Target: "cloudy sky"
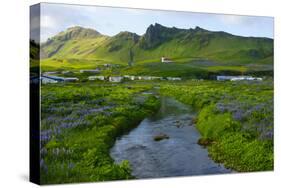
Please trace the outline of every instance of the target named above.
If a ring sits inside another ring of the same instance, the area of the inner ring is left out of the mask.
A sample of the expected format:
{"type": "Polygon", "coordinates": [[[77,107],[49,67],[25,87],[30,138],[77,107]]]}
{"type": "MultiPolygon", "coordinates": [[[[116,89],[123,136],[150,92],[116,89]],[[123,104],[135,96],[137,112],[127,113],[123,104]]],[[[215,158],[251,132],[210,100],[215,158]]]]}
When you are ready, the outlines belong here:
{"type": "MultiPolygon", "coordinates": [[[[113,36],[121,31],[127,31],[134,32],[141,35],[145,32],[147,27],[151,24],[158,23],[165,26],[183,28],[193,28],[197,26],[214,31],[225,31],[236,35],[247,36],[266,37],[273,38],[273,18],[267,17],[245,16],[210,14],[194,13],[186,12],[166,11],[118,8],[102,7],[55,4],[49,4],[43,3],[41,6],[41,42],[45,41],[56,34],[72,26],[80,26],[94,29],[105,35],[113,36]]],[[[33,8],[31,11],[31,23],[38,23],[38,8],[33,8]]],[[[32,38],[32,33],[38,33],[38,28],[34,27],[32,28],[31,36],[32,38]]]]}

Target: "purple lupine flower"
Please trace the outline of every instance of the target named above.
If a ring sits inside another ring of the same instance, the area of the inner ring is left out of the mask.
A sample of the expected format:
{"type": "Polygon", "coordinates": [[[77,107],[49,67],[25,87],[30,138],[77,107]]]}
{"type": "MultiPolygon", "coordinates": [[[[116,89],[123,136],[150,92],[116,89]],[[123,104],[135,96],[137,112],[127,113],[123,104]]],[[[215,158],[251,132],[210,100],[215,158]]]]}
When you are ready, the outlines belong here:
{"type": "Polygon", "coordinates": [[[68,169],[72,169],[76,166],[74,164],[70,162],[69,164],[68,162],[68,169]]]}

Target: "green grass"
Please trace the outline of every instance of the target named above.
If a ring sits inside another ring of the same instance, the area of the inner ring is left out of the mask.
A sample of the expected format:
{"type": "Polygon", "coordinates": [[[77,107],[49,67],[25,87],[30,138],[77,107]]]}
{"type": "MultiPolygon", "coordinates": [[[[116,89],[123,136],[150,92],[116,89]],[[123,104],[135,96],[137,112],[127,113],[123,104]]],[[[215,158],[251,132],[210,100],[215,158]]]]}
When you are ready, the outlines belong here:
{"type": "MultiPolygon", "coordinates": [[[[123,32],[111,37],[101,35],[92,37],[70,38],[66,40],[58,40],[64,34],[68,36],[66,32],[54,37],[52,43],[45,43],[42,48],[44,54],[48,57],[66,60],[69,59],[77,59],[94,61],[99,60],[116,64],[127,65],[130,60],[129,52],[132,51],[134,64],[137,66],[154,63],[159,63],[162,56],[166,56],[172,59],[177,63],[187,63],[195,59],[203,59],[219,63],[218,67],[211,67],[209,71],[226,70],[233,70],[241,72],[246,71],[249,64],[258,65],[262,64],[271,66],[271,71],[273,68],[273,39],[235,36],[226,33],[218,32],[213,32],[205,30],[174,30],[170,28],[160,27],[156,37],[152,39],[152,43],[158,44],[146,49],[142,45],[146,35],[141,36],[128,32],[123,32]]],[[[55,67],[60,68],[60,65],[65,68],[63,64],[56,64],[55,67]]],[[[46,64],[52,68],[52,62],[46,64]]],[[[263,68],[258,66],[255,68],[263,68]]]]}
{"type": "Polygon", "coordinates": [[[212,145],[208,146],[210,155],[215,161],[223,163],[227,167],[241,172],[258,171],[273,170],[273,88],[272,81],[267,81],[254,83],[252,82],[224,82],[198,81],[163,85],[161,89],[163,94],[174,97],[184,103],[193,105],[199,112],[196,122],[196,126],[202,137],[199,142],[206,140],[212,145]]]}
{"type": "Polygon", "coordinates": [[[137,126],[141,120],[157,110],[160,104],[156,97],[145,95],[141,93],[150,89],[156,84],[161,86],[160,93],[174,98],[186,104],[190,104],[199,112],[196,121],[196,127],[201,135],[200,142],[208,141],[207,146],[211,157],[217,162],[223,163],[227,167],[240,172],[273,170],[273,90],[272,79],[261,82],[228,82],[206,81],[160,82],[132,82],[116,84],[101,82],[97,83],[89,82],[42,85],[41,96],[42,107],[41,116],[41,184],[81,182],[114,180],[135,178],[131,175],[131,168],[128,160],[116,165],[108,153],[117,137],[137,126]]]}
{"type": "MultiPolygon", "coordinates": [[[[235,36],[220,32],[212,32],[200,29],[176,32],[176,35],[168,29],[164,29],[156,33],[160,37],[155,37],[148,47],[141,47],[145,43],[144,36],[137,36],[128,32],[124,32],[112,37],[100,35],[93,31],[73,28],[54,37],[52,42],[43,44],[42,48],[45,58],[40,60],[41,72],[69,70],[73,72],[62,76],[77,77],[81,80],[77,83],[62,83],[46,85],[42,85],[41,92],[41,159],[41,183],[45,184],[100,181],[126,179],[134,178],[131,174],[131,167],[127,160],[119,164],[115,164],[108,151],[113,145],[117,137],[132,129],[144,118],[158,109],[160,103],[156,97],[143,95],[143,91],[150,90],[154,84],[161,86],[161,94],[171,96],[184,103],[192,105],[199,112],[196,121],[196,126],[201,135],[201,142],[208,141],[208,148],[210,156],[216,161],[222,163],[227,167],[241,172],[273,170],[273,83],[270,78],[262,82],[244,82],[186,81],[176,82],[154,81],[150,82],[144,81],[128,82],[117,84],[113,84],[106,82],[94,82],[86,81],[89,74],[78,73],[82,69],[91,69],[102,68],[101,75],[138,75],[182,77],[184,79],[202,78],[207,79],[219,74],[236,75],[240,74],[261,76],[268,75],[272,76],[273,70],[273,40],[263,38],[243,37],[235,36]],[[161,56],[166,56],[172,59],[173,63],[165,64],[160,62],[161,56]],[[127,66],[130,59],[129,51],[133,53],[133,66],[127,66]],[[113,64],[119,66],[112,68],[104,68],[103,64],[113,64]],[[69,32],[73,32],[76,37],[69,38],[69,32]]],[[[38,61],[31,57],[31,68],[38,69],[38,61]]],[[[35,56],[39,49],[31,45],[31,56],[35,56]]]]}
{"type": "Polygon", "coordinates": [[[97,68],[97,67],[107,63],[106,61],[98,59],[64,59],[54,58],[50,58],[48,59],[44,59],[40,61],[41,69],[43,72],[48,71],[60,71],[65,70],[72,71],[84,69],[93,69],[97,68]]]}
{"type": "Polygon", "coordinates": [[[48,184],[82,182],[127,179],[133,178],[128,161],[124,161],[120,164],[115,164],[109,154],[109,150],[113,145],[116,137],[133,128],[145,117],[158,109],[159,101],[153,96],[149,97],[141,94],[141,92],[150,89],[151,85],[145,85],[135,84],[130,86],[122,84],[118,86],[105,85],[102,87],[97,85],[95,86],[89,83],[65,84],[42,85],[42,105],[41,136],[50,131],[48,139],[41,139],[41,184],[48,184]],[[142,99],[141,103],[137,98],[142,99]]]}

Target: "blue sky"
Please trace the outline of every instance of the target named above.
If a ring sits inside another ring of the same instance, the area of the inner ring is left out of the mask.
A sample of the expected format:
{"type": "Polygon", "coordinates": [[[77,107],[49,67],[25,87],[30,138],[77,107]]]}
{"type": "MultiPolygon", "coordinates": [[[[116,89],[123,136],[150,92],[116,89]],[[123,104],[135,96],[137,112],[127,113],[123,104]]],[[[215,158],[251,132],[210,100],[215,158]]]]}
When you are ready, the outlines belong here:
{"type": "MultiPolygon", "coordinates": [[[[115,35],[121,31],[127,31],[134,32],[140,35],[144,34],[147,28],[151,24],[158,23],[165,26],[183,28],[193,28],[197,26],[214,31],[225,31],[236,35],[247,36],[266,37],[273,38],[273,28],[274,20],[270,17],[242,16],[215,14],[199,13],[170,11],[148,10],[138,9],[116,8],[104,7],[86,6],[59,4],[51,4],[43,3],[41,6],[41,42],[45,41],[56,34],[72,26],[80,26],[94,29],[103,34],[111,36],[115,35]]],[[[39,19],[34,16],[32,19],[39,19]]]]}

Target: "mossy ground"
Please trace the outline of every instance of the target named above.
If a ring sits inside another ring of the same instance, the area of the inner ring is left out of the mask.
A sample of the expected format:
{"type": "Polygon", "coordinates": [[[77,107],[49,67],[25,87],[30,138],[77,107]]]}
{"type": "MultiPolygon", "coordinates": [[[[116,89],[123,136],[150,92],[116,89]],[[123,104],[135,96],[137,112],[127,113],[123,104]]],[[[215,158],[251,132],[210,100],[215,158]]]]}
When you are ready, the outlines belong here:
{"type": "Polygon", "coordinates": [[[102,86],[97,86],[86,83],[81,83],[77,84],[68,84],[42,85],[42,95],[41,99],[42,103],[41,142],[41,184],[48,184],[97,181],[125,179],[132,179],[131,170],[128,161],[124,161],[120,164],[115,164],[109,154],[109,150],[113,145],[116,137],[133,128],[144,118],[158,109],[159,103],[156,97],[142,95],[141,92],[152,88],[148,85],[136,85],[131,86],[123,85],[113,86],[109,84],[102,86]]]}
{"type": "Polygon", "coordinates": [[[41,163],[41,184],[47,184],[131,179],[131,169],[128,161],[124,161],[120,164],[115,164],[109,153],[117,137],[132,129],[143,119],[158,110],[159,102],[156,96],[142,94],[144,91],[151,90],[155,85],[160,86],[160,94],[171,96],[184,103],[192,105],[199,112],[197,118],[193,120],[202,137],[201,142],[208,148],[210,156],[216,161],[222,163],[227,167],[242,172],[273,170],[273,87],[272,80],[266,80],[262,82],[228,82],[206,81],[158,82],[129,82],[113,84],[105,82],[85,82],[42,85],[41,92],[41,163]]]}
{"type": "Polygon", "coordinates": [[[162,93],[172,96],[185,103],[193,105],[199,112],[196,122],[196,126],[202,137],[198,142],[208,147],[210,156],[216,161],[222,163],[227,167],[241,172],[262,171],[273,170],[274,155],[273,150],[273,85],[271,80],[263,82],[225,82],[203,81],[187,82],[183,84],[166,85],[162,87],[162,93]]]}

